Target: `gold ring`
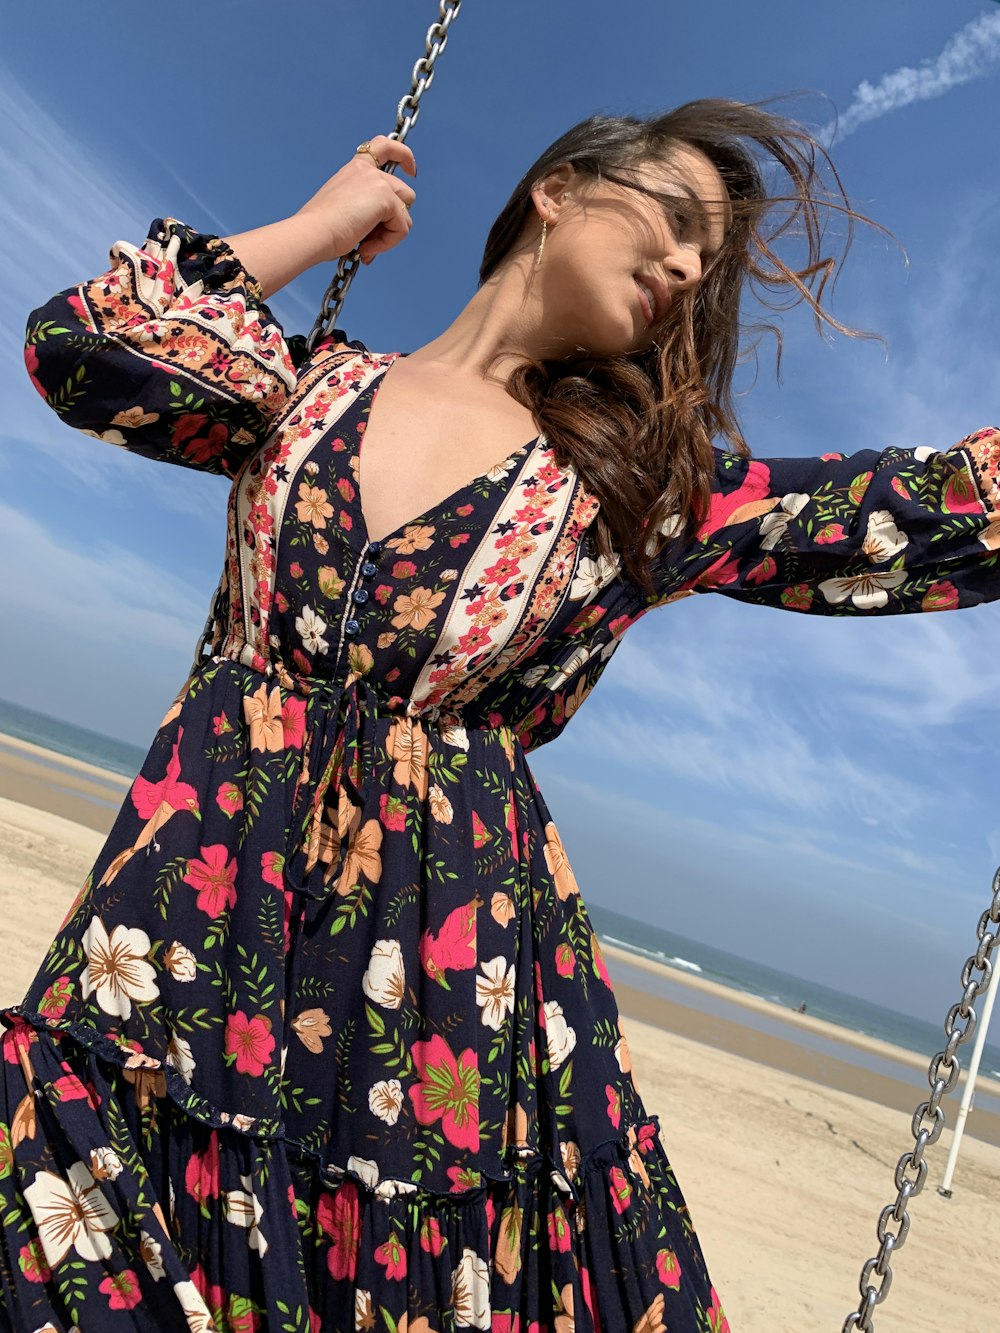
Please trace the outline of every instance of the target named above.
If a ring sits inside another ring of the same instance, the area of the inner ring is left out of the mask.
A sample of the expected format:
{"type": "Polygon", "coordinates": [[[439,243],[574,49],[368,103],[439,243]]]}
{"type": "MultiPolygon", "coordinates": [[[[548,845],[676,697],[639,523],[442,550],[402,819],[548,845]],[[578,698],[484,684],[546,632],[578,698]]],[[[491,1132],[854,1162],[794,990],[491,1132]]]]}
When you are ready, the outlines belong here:
{"type": "Polygon", "coordinates": [[[366,153],[370,156],[377,167],[381,168],[382,164],[378,160],[370,146],[370,141],[365,141],[356,148],[356,155],[366,153]]]}

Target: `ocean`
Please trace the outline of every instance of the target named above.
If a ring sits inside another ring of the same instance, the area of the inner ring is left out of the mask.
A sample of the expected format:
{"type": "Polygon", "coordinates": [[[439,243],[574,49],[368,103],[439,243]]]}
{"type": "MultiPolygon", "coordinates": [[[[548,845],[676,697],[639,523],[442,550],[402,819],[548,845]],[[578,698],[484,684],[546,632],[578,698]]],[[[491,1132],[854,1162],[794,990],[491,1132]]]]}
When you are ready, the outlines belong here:
{"type": "MultiPolygon", "coordinates": [[[[860,998],[732,954],[616,912],[587,898],[587,909],[599,938],[624,950],[681,972],[704,977],[737,992],[758,996],[791,1010],[804,1003],[809,1014],[856,1033],[868,1035],[929,1058],[944,1047],[943,1019],[940,1027],[860,998]]],[[[132,779],[141,767],[146,755],[142,748],[0,699],[0,731],[57,753],[88,762],[132,779]]],[[[650,972],[632,968],[627,976],[616,962],[609,961],[609,971],[630,983],[691,1004],[691,989],[675,990],[668,978],[661,981],[650,972]]],[[[698,1004],[763,1030],[776,1027],[766,1017],[743,1009],[730,1011],[716,999],[699,995],[698,1004]]],[[[1000,1045],[988,1041],[983,1054],[981,1070],[1000,1079],[1000,1045]]],[[[823,1038],[781,1025],[779,1035],[796,1038],[818,1049],[824,1048],[823,1038]]],[[[881,1068],[883,1061],[854,1052],[852,1059],[881,1068]]],[[[959,1050],[963,1068],[968,1064],[969,1045],[959,1050]]],[[[958,976],[963,959],[956,958],[956,1000],[958,996],[958,976]]],[[[988,1094],[991,1106],[997,1099],[988,1094]]]]}

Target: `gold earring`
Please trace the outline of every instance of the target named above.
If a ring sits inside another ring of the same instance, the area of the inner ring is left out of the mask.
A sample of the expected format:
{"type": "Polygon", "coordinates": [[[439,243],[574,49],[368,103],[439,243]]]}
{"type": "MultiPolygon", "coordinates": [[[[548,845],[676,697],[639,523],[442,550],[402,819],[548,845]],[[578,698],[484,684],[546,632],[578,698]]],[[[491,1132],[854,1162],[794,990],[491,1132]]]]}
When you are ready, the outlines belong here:
{"type": "MultiPolygon", "coordinates": [[[[543,219],[543,223],[540,243],[534,268],[537,270],[541,264],[547,232],[547,219],[543,219]]],[[[570,198],[571,194],[567,191],[563,197],[570,198]]]]}
{"type": "Polygon", "coordinates": [[[537,270],[541,265],[547,231],[547,220],[543,219],[541,239],[534,267],[537,270]]]}

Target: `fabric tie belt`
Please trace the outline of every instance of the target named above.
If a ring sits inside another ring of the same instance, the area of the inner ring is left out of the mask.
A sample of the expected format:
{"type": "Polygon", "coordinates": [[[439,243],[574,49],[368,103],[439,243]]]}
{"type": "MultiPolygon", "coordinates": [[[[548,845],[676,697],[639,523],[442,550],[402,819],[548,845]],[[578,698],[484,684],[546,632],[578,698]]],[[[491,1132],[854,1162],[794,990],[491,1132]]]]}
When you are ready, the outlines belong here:
{"type": "Polygon", "coordinates": [[[368,797],[375,759],[375,733],[381,715],[398,715],[363,677],[349,677],[346,682],[320,681],[309,677],[307,688],[303,766],[294,791],[285,848],[284,878],[288,890],[314,898],[325,898],[343,870],[347,852],[368,797]],[[331,823],[323,820],[324,805],[333,806],[331,823]],[[352,808],[345,818],[345,797],[352,808]]]}

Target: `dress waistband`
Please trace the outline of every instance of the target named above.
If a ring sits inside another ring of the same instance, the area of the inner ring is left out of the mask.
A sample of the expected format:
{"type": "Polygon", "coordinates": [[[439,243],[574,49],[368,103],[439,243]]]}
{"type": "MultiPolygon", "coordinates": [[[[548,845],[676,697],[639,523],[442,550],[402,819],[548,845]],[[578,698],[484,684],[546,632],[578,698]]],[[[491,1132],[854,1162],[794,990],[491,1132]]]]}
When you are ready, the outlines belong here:
{"type": "MultiPolygon", "coordinates": [[[[284,851],[284,883],[289,891],[320,899],[336,889],[367,802],[375,764],[375,736],[381,718],[398,717],[409,729],[426,724],[447,728],[464,726],[459,710],[437,706],[422,708],[402,696],[384,696],[364,676],[350,670],[343,680],[306,676],[276,659],[262,669],[255,654],[252,664],[243,652],[230,650],[205,659],[203,665],[229,660],[262,676],[260,707],[265,720],[275,724],[275,733],[288,704],[281,701],[281,689],[304,696],[303,761],[294,788],[284,851]]],[[[265,725],[263,736],[265,747],[270,733],[265,725]]],[[[419,742],[411,735],[405,743],[412,745],[419,742]]]]}

